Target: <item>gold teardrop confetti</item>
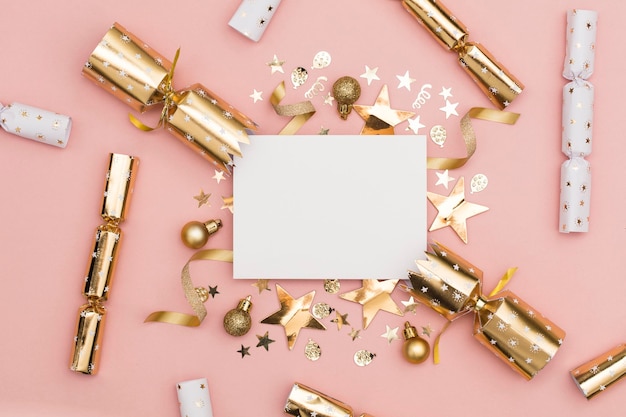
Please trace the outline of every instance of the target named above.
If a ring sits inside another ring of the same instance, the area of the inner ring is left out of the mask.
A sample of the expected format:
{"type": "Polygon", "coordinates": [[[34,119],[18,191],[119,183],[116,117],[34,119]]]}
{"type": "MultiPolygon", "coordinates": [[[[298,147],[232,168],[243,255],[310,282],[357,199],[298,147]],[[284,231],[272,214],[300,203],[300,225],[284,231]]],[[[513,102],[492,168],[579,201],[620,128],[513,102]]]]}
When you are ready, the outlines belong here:
{"type": "Polygon", "coordinates": [[[340,286],[340,281],[337,279],[325,279],[324,282],[324,289],[327,293],[334,294],[338,292],[339,292],[341,285],[340,286]]]}
{"type": "Polygon", "coordinates": [[[320,302],[321,303],[316,303],[312,308],[312,314],[315,318],[320,319],[322,319],[330,315],[331,312],[335,310],[326,303],[320,302]]]}
{"type": "Polygon", "coordinates": [[[311,361],[317,361],[321,356],[321,349],[319,345],[314,341],[310,338],[309,340],[305,347],[305,356],[311,361]]]}
{"type": "Polygon", "coordinates": [[[440,146],[441,147],[443,147],[447,137],[447,133],[445,128],[440,125],[436,125],[431,128],[430,133],[431,140],[436,144],[440,146]]]}
{"type": "Polygon", "coordinates": [[[373,360],[376,355],[366,350],[358,350],[354,355],[354,360],[355,364],[362,367],[365,366],[369,365],[373,360]]]}

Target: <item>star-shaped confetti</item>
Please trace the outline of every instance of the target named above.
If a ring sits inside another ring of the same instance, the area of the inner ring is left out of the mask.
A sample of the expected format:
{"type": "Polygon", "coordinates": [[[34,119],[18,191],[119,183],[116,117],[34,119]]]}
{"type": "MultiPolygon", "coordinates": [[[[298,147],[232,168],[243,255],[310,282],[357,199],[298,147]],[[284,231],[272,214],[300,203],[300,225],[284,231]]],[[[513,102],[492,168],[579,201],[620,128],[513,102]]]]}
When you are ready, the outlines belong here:
{"type": "Polygon", "coordinates": [[[408,122],[409,126],[404,130],[412,130],[415,135],[419,134],[419,129],[425,127],[425,125],[421,124],[420,119],[420,114],[413,119],[408,118],[408,122]]]}
{"type": "Polygon", "coordinates": [[[270,344],[276,341],[269,338],[269,333],[267,330],[263,336],[256,335],[259,341],[256,347],[264,347],[268,352],[269,350],[269,344],[270,344]]]}
{"type": "Polygon", "coordinates": [[[435,185],[443,185],[447,190],[448,188],[448,183],[455,180],[455,178],[450,177],[448,173],[448,172],[447,168],[443,173],[436,172],[438,179],[435,185]]]}
{"type": "Polygon", "coordinates": [[[339,311],[335,310],[336,315],[335,319],[332,319],[331,322],[336,323],[338,332],[340,329],[341,331],[342,326],[345,325],[350,325],[350,324],[347,320],[348,314],[344,314],[342,315],[339,311]]]}
{"type": "Polygon", "coordinates": [[[329,91],[324,97],[324,104],[330,105],[332,106],[335,99],[334,98],[329,91]]]}
{"type": "Polygon", "coordinates": [[[329,131],[329,129],[327,128],[321,127],[319,133],[318,131],[318,135],[328,135],[329,131]]]}
{"type": "Polygon", "coordinates": [[[401,301],[401,302],[404,306],[404,313],[411,312],[416,315],[416,308],[419,304],[415,301],[413,296],[410,296],[409,300],[405,301],[401,301]]]}
{"type": "Polygon", "coordinates": [[[365,121],[365,125],[361,131],[361,135],[371,134],[390,135],[394,135],[394,126],[414,116],[415,113],[407,111],[391,109],[390,104],[388,89],[387,85],[384,85],[381,90],[373,106],[358,105],[354,105],[353,108],[365,121]]]}
{"type": "Polygon", "coordinates": [[[411,91],[411,84],[416,81],[416,80],[410,77],[409,75],[409,71],[407,70],[404,75],[400,76],[401,75],[396,75],[399,81],[399,84],[397,88],[399,89],[404,87],[405,88],[409,91],[411,91]]]}
{"type": "Polygon", "coordinates": [[[449,196],[445,196],[437,194],[431,192],[427,192],[427,198],[435,207],[439,211],[429,230],[434,231],[449,226],[454,230],[464,243],[468,242],[466,219],[489,210],[487,207],[465,201],[464,186],[464,177],[461,177],[454,187],[449,196]]]}
{"type": "Polygon", "coordinates": [[[212,194],[205,194],[203,190],[201,189],[199,195],[193,197],[194,199],[198,201],[198,208],[199,208],[207,203],[210,208],[210,205],[208,201],[211,195],[212,194]]]}
{"type": "Polygon", "coordinates": [[[269,279],[258,279],[256,283],[251,284],[251,286],[257,287],[259,294],[261,294],[263,290],[271,291],[269,287],[268,288],[269,279]]]}
{"type": "Polygon", "coordinates": [[[398,340],[398,334],[399,327],[391,328],[390,326],[386,325],[386,332],[379,336],[385,338],[386,338],[388,342],[390,345],[392,341],[397,340],[398,340]]]}
{"type": "Polygon", "coordinates": [[[326,330],[325,326],[314,317],[309,311],[316,291],[312,291],[297,299],[295,299],[285,290],[280,285],[276,284],[277,295],[280,305],[280,309],[276,312],[262,320],[261,323],[270,324],[278,324],[284,327],[289,350],[293,349],[299,333],[304,328],[308,328],[326,330]]]}
{"type": "Polygon", "coordinates": [[[339,295],[343,299],[361,304],[363,307],[363,329],[366,329],[379,311],[383,310],[400,316],[404,315],[393,300],[390,295],[398,283],[400,279],[379,281],[375,279],[366,279],[362,281],[362,286],[358,289],[339,295]]]}
{"type": "Polygon", "coordinates": [[[360,330],[352,328],[351,332],[349,334],[353,341],[359,338],[360,338],[360,330]]]}
{"type": "Polygon", "coordinates": [[[438,94],[443,97],[443,99],[447,101],[447,99],[453,96],[451,92],[451,88],[448,88],[442,87],[442,91],[438,94]]]}
{"type": "Polygon", "coordinates": [[[243,358],[247,355],[250,355],[249,351],[250,347],[244,347],[244,346],[242,343],[240,350],[236,351],[239,353],[240,353],[242,358],[243,358]]]}
{"type": "Polygon", "coordinates": [[[430,336],[433,331],[429,323],[427,326],[422,326],[422,334],[427,336],[430,337],[430,336]]]}
{"type": "Polygon", "coordinates": [[[275,53],[272,61],[267,63],[268,67],[269,65],[271,69],[271,74],[273,74],[276,72],[284,73],[283,67],[282,67],[285,62],[283,59],[283,61],[279,60],[276,54],[275,53]]]}
{"type": "Polygon", "coordinates": [[[220,170],[214,170],[215,173],[213,177],[212,178],[216,180],[216,181],[218,185],[221,181],[225,179],[224,176],[224,171],[220,170]]]}
{"type": "Polygon", "coordinates": [[[446,104],[444,107],[440,108],[440,110],[446,113],[446,119],[447,119],[452,115],[458,116],[456,109],[459,103],[450,103],[450,101],[446,100],[446,104]]]}
{"type": "Polygon", "coordinates": [[[215,295],[219,294],[218,287],[218,286],[213,287],[209,286],[209,293],[213,299],[214,297],[215,299],[215,295]]]}
{"type": "Polygon", "coordinates": [[[361,78],[365,78],[367,81],[368,86],[371,85],[372,80],[380,80],[380,79],[377,75],[378,67],[376,67],[372,69],[368,66],[366,64],[365,69],[365,73],[361,74],[360,76],[361,78]]]}
{"type": "Polygon", "coordinates": [[[233,196],[226,197],[222,196],[223,204],[221,208],[222,209],[228,209],[233,215],[234,211],[233,200],[234,200],[233,196]]]}
{"type": "Polygon", "coordinates": [[[257,103],[257,101],[263,101],[262,95],[263,93],[262,91],[258,91],[255,89],[253,89],[253,93],[248,97],[251,97],[252,98],[254,103],[257,103]]]}

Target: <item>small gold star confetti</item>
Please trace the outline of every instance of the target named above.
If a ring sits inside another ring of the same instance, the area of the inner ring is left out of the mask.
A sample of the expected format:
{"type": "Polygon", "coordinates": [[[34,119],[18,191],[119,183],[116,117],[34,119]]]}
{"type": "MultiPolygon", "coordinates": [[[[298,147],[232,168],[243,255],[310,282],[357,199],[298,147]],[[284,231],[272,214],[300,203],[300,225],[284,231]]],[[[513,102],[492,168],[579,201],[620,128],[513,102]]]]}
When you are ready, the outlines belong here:
{"type": "Polygon", "coordinates": [[[275,342],[275,341],[269,338],[269,333],[267,330],[263,336],[256,335],[259,341],[256,347],[264,347],[268,352],[269,348],[269,344],[275,342]]]}
{"type": "Polygon", "coordinates": [[[271,74],[273,74],[276,72],[284,73],[282,66],[285,63],[284,59],[283,61],[279,60],[276,54],[275,53],[272,61],[267,63],[268,67],[269,65],[271,69],[271,74]]]}
{"type": "Polygon", "coordinates": [[[401,302],[404,306],[404,313],[411,312],[416,315],[416,308],[419,304],[415,302],[413,296],[410,296],[409,300],[407,301],[401,301],[401,302]]]}
{"type": "Polygon", "coordinates": [[[363,307],[363,329],[367,329],[369,325],[378,312],[378,311],[383,310],[397,315],[402,316],[403,314],[392,299],[390,295],[398,283],[400,279],[379,281],[375,279],[366,279],[362,281],[362,288],[339,295],[343,299],[361,304],[363,307]]]}
{"type": "Polygon", "coordinates": [[[464,186],[464,177],[461,177],[454,187],[449,196],[445,196],[437,194],[431,192],[427,192],[427,198],[435,207],[439,211],[429,230],[434,231],[449,226],[454,230],[464,243],[468,241],[466,220],[469,218],[482,213],[489,209],[484,206],[465,201],[464,186]]]}
{"type": "Polygon", "coordinates": [[[321,127],[319,132],[318,135],[328,135],[329,131],[329,129],[322,127],[321,127]]]}
{"type": "Polygon", "coordinates": [[[211,194],[205,194],[203,190],[201,189],[199,195],[193,197],[194,199],[198,201],[198,208],[199,208],[207,203],[209,208],[210,207],[209,200],[211,194]]]}
{"type": "Polygon", "coordinates": [[[398,335],[397,333],[399,329],[399,327],[391,328],[390,326],[386,325],[386,330],[380,337],[386,338],[388,342],[390,345],[392,341],[397,340],[398,340],[398,335]]]}
{"type": "Polygon", "coordinates": [[[214,170],[215,172],[215,174],[212,178],[216,180],[217,184],[220,184],[221,180],[224,180],[224,171],[218,170],[214,170]]]}
{"type": "Polygon", "coordinates": [[[244,346],[242,343],[240,350],[236,351],[239,353],[240,353],[242,358],[243,358],[247,355],[251,355],[249,352],[250,347],[244,347],[244,346]]]}
{"type": "Polygon", "coordinates": [[[373,106],[357,105],[353,106],[354,110],[365,120],[365,125],[361,131],[361,135],[373,134],[386,135],[394,135],[394,126],[414,116],[414,112],[391,109],[390,104],[388,89],[387,85],[384,85],[381,90],[373,106]]]}
{"type": "Polygon", "coordinates": [[[215,299],[215,295],[219,294],[219,291],[217,290],[218,286],[213,287],[209,286],[209,293],[213,299],[214,297],[215,299]]]}
{"type": "Polygon", "coordinates": [[[232,215],[234,212],[234,208],[233,206],[234,200],[233,196],[227,197],[222,196],[223,204],[221,208],[222,209],[228,209],[231,213],[232,215]]]}
{"type": "Polygon", "coordinates": [[[342,326],[345,325],[350,325],[350,324],[347,320],[348,315],[347,313],[342,315],[339,311],[335,311],[336,315],[336,318],[331,320],[331,322],[336,323],[338,332],[340,329],[341,331],[342,326]]]}
{"type": "Polygon", "coordinates": [[[427,326],[422,326],[422,334],[426,335],[426,336],[430,337],[431,334],[433,330],[430,325],[429,323],[427,326]]]}
{"type": "Polygon", "coordinates": [[[268,287],[269,279],[258,279],[256,283],[251,284],[251,286],[257,287],[259,294],[260,294],[265,290],[270,291],[272,290],[268,287]]]}
{"type": "Polygon", "coordinates": [[[203,389],[205,389],[206,385],[205,387],[205,384],[200,384],[200,388],[203,389]]]}
{"type": "Polygon", "coordinates": [[[349,334],[353,341],[360,337],[360,330],[352,328],[351,332],[349,334]]]}

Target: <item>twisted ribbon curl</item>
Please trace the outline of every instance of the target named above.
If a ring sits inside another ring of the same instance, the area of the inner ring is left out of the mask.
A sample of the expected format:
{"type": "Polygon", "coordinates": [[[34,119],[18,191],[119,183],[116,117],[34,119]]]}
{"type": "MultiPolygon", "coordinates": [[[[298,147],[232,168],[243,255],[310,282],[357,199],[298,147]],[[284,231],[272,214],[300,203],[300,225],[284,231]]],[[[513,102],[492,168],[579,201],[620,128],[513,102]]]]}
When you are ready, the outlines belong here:
{"type": "Polygon", "coordinates": [[[281,135],[290,135],[294,134],[314,115],[316,111],[311,101],[307,101],[286,105],[280,105],[280,103],[286,95],[285,83],[283,81],[275,88],[271,95],[270,102],[278,115],[292,117],[292,120],[278,133],[281,135]]]}

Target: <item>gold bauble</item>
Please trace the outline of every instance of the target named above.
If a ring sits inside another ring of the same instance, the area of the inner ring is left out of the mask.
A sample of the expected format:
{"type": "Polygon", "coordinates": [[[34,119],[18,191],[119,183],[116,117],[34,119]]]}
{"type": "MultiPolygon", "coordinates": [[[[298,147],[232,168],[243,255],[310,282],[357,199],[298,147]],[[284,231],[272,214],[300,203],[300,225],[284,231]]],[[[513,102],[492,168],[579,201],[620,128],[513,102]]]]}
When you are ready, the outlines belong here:
{"type": "Polygon", "coordinates": [[[209,220],[205,222],[191,221],[184,225],[181,231],[181,239],[186,246],[193,249],[200,249],[206,244],[210,236],[218,230],[222,225],[221,219],[216,219],[214,220],[209,220]]]}
{"type": "Polygon", "coordinates": [[[357,101],[361,94],[361,88],[359,82],[351,76],[345,76],[338,79],[333,85],[333,96],[337,102],[337,108],[341,118],[346,120],[352,109],[352,104],[357,101]]]}
{"type": "Polygon", "coordinates": [[[251,297],[249,296],[246,298],[241,300],[236,308],[228,311],[224,317],[223,325],[227,333],[233,336],[243,336],[251,329],[251,318],[249,312],[252,307],[252,303],[250,301],[251,297]]]}
{"type": "Polygon", "coordinates": [[[415,327],[411,326],[409,322],[406,322],[404,331],[403,332],[405,339],[402,350],[404,356],[407,361],[413,364],[418,364],[424,362],[429,357],[430,351],[429,343],[418,335],[415,327]]]}

